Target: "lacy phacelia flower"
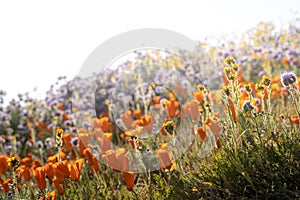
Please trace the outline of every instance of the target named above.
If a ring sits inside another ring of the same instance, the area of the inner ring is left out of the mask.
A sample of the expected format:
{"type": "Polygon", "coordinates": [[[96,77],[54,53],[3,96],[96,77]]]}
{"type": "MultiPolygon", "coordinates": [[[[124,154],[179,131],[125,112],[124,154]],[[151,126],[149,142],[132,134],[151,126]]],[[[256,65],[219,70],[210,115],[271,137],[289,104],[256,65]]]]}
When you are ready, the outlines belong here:
{"type": "Polygon", "coordinates": [[[284,87],[288,87],[288,86],[293,84],[297,82],[298,82],[297,79],[296,75],[292,72],[286,72],[282,74],[281,74],[280,78],[281,82],[284,87]]]}

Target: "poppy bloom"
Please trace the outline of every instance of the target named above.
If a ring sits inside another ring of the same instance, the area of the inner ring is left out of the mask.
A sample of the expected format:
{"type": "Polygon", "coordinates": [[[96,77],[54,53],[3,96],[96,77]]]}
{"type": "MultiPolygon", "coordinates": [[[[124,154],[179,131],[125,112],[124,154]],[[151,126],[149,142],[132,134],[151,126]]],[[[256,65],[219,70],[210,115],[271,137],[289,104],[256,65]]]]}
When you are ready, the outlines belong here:
{"type": "Polygon", "coordinates": [[[68,134],[64,134],[62,137],[63,143],[65,144],[66,148],[67,151],[70,152],[72,151],[72,147],[71,140],[72,139],[70,134],[66,133],[68,134]]]}
{"type": "Polygon", "coordinates": [[[93,164],[93,157],[92,150],[90,148],[86,148],[83,152],[84,155],[87,161],[87,164],[90,166],[94,165],[93,164]]]}
{"type": "Polygon", "coordinates": [[[30,167],[30,165],[32,161],[32,159],[28,157],[26,157],[21,160],[21,164],[26,165],[24,166],[30,167]]]}
{"type": "Polygon", "coordinates": [[[4,174],[6,171],[8,167],[7,158],[6,156],[0,155],[0,174],[4,174]]]}
{"type": "Polygon", "coordinates": [[[84,160],[85,159],[79,159],[74,162],[72,162],[68,163],[68,167],[70,175],[70,180],[74,181],[78,181],[78,180],[80,176],[81,171],[84,160]]]}
{"type": "Polygon", "coordinates": [[[143,116],[143,118],[142,116],[140,120],[136,120],[136,124],[140,126],[146,126],[150,124],[151,122],[151,116],[143,116]]]}
{"type": "Polygon", "coordinates": [[[199,115],[199,111],[198,106],[199,108],[199,104],[198,102],[194,100],[195,101],[188,102],[183,105],[183,107],[184,113],[191,116],[192,120],[197,120],[199,115]]]}
{"type": "Polygon", "coordinates": [[[100,147],[100,152],[103,154],[105,154],[105,152],[111,149],[111,140],[109,139],[112,139],[112,135],[107,137],[108,136],[105,136],[104,134],[98,137],[97,138],[98,143],[100,147]]]}
{"type": "Polygon", "coordinates": [[[128,111],[121,115],[121,118],[124,124],[127,129],[133,129],[134,127],[134,125],[132,117],[132,113],[129,109],[128,111]]]}
{"type": "Polygon", "coordinates": [[[46,187],[45,172],[44,167],[38,167],[34,170],[33,171],[33,175],[37,183],[39,188],[42,190],[44,190],[46,187]]]}
{"type": "Polygon", "coordinates": [[[152,116],[144,116],[142,117],[141,118],[141,119],[135,121],[135,124],[139,126],[143,126],[148,133],[151,133],[152,131],[153,123],[154,123],[152,118],[150,117],[152,116]]]}
{"type": "Polygon", "coordinates": [[[60,182],[58,179],[59,178],[54,178],[53,180],[53,184],[54,184],[57,190],[59,195],[63,195],[64,193],[64,189],[61,187],[60,182]]]}
{"type": "Polygon", "coordinates": [[[31,178],[30,172],[30,168],[24,165],[22,165],[15,171],[18,173],[20,173],[20,176],[22,180],[29,181],[31,178]]]}
{"type": "Polygon", "coordinates": [[[123,174],[123,175],[126,185],[127,190],[131,191],[133,190],[134,182],[134,178],[135,174],[132,172],[128,172],[124,171],[123,174]]]}
{"type": "Polygon", "coordinates": [[[10,185],[12,183],[12,179],[8,178],[10,179],[8,179],[2,183],[2,186],[5,193],[8,193],[10,189],[9,187],[9,183],[10,185]]]}
{"type": "Polygon", "coordinates": [[[157,156],[161,169],[166,170],[166,169],[170,169],[172,166],[173,161],[172,152],[170,150],[166,149],[157,149],[156,152],[157,156]]]}
{"type": "Polygon", "coordinates": [[[140,110],[134,110],[134,115],[136,119],[140,119],[141,117],[141,115],[142,111],[140,110]]]}
{"type": "Polygon", "coordinates": [[[64,152],[60,152],[52,156],[48,157],[47,162],[48,163],[56,163],[58,161],[58,157],[60,157],[61,162],[62,161],[67,159],[66,154],[64,152]]]}
{"type": "Polygon", "coordinates": [[[128,171],[128,157],[124,154],[126,153],[126,149],[124,148],[120,148],[116,150],[108,150],[103,156],[104,159],[112,169],[113,170],[117,172],[124,171],[128,171]]]}
{"type": "Polygon", "coordinates": [[[94,155],[92,159],[93,159],[94,168],[93,169],[93,173],[99,171],[100,170],[99,167],[98,161],[96,157],[94,155]]]}
{"type": "Polygon", "coordinates": [[[290,120],[291,122],[291,123],[295,124],[299,124],[300,123],[299,120],[299,116],[297,114],[293,114],[295,115],[292,115],[290,120]]]}
{"type": "Polygon", "coordinates": [[[55,163],[52,165],[55,176],[57,177],[60,182],[62,182],[63,181],[65,177],[69,177],[70,175],[70,174],[67,164],[67,160],[63,160],[65,161],[61,161],[57,163],[55,163]]]}
{"type": "Polygon", "coordinates": [[[215,138],[219,137],[220,135],[221,130],[220,127],[217,122],[216,122],[210,118],[208,118],[205,122],[206,125],[209,126],[210,129],[213,134],[214,134],[215,138]]]}
{"type": "Polygon", "coordinates": [[[167,109],[168,113],[168,116],[171,118],[175,117],[177,109],[177,108],[180,104],[179,102],[174,99],[172,99],[168,101],[165,101],[165,105],[167,109]]]}
{"type": "Polygon", "coordinates": [[[53,166],[52,168],[52,163],[48,163],[44,166],[45,172],[46,174],[49,179],[53,179],[52,178],[54,175],[53,166]]]}
{"type": "Polygon", "coordinates": [[[105,132],[111,132],[113,129],[113,125],[111,121],[110,123],[108,117],[103,117],[101,118],[100,118],[99,122],[100,126],[104,133],[105,132]]]}
{"type": "Polygon", "coordinates": [[[207,139],[205,130],[201,127],[200,126],[197,130],[197,132],[202,141],[208,140],[207,139]]]}

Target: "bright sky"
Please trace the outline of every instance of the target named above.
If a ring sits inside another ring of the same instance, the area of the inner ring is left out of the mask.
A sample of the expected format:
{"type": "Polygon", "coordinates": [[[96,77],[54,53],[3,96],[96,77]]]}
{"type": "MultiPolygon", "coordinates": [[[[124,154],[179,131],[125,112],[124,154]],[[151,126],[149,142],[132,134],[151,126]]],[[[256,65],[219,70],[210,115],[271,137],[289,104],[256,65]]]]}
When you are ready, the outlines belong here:
{"type": "Polygon", "coordinates": [[[90,53],[103,42],[120,33],[140,28],[161,28],[176,31],[192,39],[200,40],[208,36],[216,36],[249,29],[253,27],[260,21],[274,21],[279,24],[283,23],[291,19],[291,11],[300,11],[300,0],[251,0],[246,1],[238,0],[215,0],[191,1],[187,0],[177,3],[173,0],[160,0],[142,1],[138,0],[116,1],[112,0],[106,1],[84,1],[68,0],[60,1],[56,0],[46,1],[18,0],[20,1],[0,1],[0,88],[7,92],[9,98],[14,97],[19,93],[31,92],[36,85],[38,93],[32,95],[42,97],[51,84],[54,84],[58,76],[65,75],[70,79],[78,73],[83,63],[90,53]]]}

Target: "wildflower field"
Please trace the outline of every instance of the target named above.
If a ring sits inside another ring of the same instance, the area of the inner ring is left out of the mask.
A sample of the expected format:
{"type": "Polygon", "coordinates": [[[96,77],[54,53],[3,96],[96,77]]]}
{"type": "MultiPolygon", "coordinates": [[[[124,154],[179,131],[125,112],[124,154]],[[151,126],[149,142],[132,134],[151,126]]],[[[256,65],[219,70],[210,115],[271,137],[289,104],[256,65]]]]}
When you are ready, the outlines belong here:
{"type": "Polygon", "coordinates": [[[120,69],[94,75],[86,79],[76,77],[68,82],[64,76],[58,77],[56,85],[50,87],[45,99],[35,99],[24,93],[4,105],[5,91],[0,90],[0,199],[205,199],[300,199],[300,19],[294,19],[286,29],[277,28],[271,23],[261,23],[246,33],[240,41],[225,41],[215,46],[200,42],[195,52],[181,52],[190,62],[183,61],[176,55],[164,56],[158,50],[136,55],[136,60],[123,63],[120,69]],[[144,77],[150,76],[152,81],[143,84],[141,88],[131,95],[125,95],[131,92],[130,84],[136,86],[141,82],[137,66],[147,66],[144,77]],[[130,72],[119,82],[116,72],[122,74],[125,69],[130,72]],[[181,74],[190,84],[173,76],[175,72],[181,74]],[[168,84],[169,91],[161,88],[161,84],[168,84]],[[168,66],[165,71],[157,66],[168,66]],[[121,87],[114,89],[117,82],[121,87]]]}

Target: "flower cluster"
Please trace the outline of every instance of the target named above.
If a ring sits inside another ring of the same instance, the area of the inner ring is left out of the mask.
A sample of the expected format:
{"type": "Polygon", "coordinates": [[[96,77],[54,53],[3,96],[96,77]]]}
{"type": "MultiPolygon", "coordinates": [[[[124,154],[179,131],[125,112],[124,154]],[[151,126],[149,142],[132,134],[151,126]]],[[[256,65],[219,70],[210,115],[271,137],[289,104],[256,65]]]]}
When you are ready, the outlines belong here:
{"type": "Polygon", "coordinates": [[[244,40],[239,43],[231,42],[227,46],[211,47],[201,42],[195,52],[182,52],[186,59],[194,62],[183,61],[178,55],[169,55],[156,51],[136,54],[136,61],[128,61],[115,68],[85,78],[77,77],[70,81],[63,76],[59,77],[56,84],[50,87],[45,99],[35,99],[26,94],[21,94],[4,106],[5,92],[0,90],[0,189],[10,198],[21,193],[29,187],[39,188],[40,192],[39,199],[56,199],[56,193],[63,195],[67,189],[86,177],[98,181],[100,172],[104,174],[114,171],[122,174],[124,181],[123,183],[129,191],[133,190],[139,176],[136,172],[142,169],[146,172],[158,170],[162,173],[173,173],[178,165],[176,161],[179,149],[184,144],[195,144],[187,153],[196,152],[198,157],[205,156],[215,147],[221,147],[221,134],[230,128],[234,134],[239,122],[253,124],[265,119],[274,112],[273,105],[279,104],[286,105],[292,100],[294,106],[283,114],[279,116],[279,120],[285,120],[289,127],[299,126],[300,84],[299,80],[300,58],[300,47],[299,28],[291,25],[287,31],[272,34],[273,25],[262,23],[248,37],[249,43],[244,40]],[[227,117],[222,124],[218,122],[225,112],[227,117]]]}

